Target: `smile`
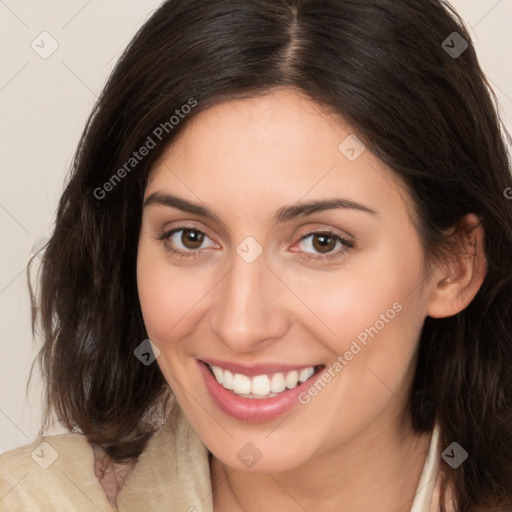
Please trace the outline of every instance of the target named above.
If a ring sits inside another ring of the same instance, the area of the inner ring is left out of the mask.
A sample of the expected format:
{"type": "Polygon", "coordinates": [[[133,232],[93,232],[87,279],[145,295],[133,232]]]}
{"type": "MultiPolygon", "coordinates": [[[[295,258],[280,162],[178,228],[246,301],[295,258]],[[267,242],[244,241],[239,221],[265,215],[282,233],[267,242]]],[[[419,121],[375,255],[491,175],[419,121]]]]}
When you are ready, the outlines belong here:
{"type": "Polygon", "coordinates": [[[251,366],[252,367],[218,361],[212,361],[196,360],[210,396],[219,409],[233,418],[249,422],[261,422],[273,420],[293,408],[298,403],[298,397],[300,393],[311,385],[313,381],[319,378],[326,365],[306,366],[279,365],[274,364],[251,366]]]}
{"type": "Polygon", "coordinates": [[[301,371],[293,370],[285,373],[280,372],[269,375],[264,374],[252,377],[239,373],[233,373],[218,366],[209,365],[210,368],[218,383],[228,390],[232,390],[236,394],[245,398],[256,399],[263,399],[273,397],[287,389],[293,389],[310,378],[315,372],[315,367],[311,366],[300,370],[301,371]]]}

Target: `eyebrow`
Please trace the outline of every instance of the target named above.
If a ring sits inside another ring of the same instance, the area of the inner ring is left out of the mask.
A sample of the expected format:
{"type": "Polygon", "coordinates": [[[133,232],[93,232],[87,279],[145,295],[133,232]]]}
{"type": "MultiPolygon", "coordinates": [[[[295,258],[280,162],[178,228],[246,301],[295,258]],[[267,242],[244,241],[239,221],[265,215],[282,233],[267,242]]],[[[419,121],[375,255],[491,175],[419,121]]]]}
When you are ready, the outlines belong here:
{"type": "MultiPolygon", "coordinates": [[[[274,216],[274,222],[278,223],[282,223],[297,217],[306,216],[323,211],[335,209],[349,209],[363,212],[378,216],[378,212],[368,207],[348,199],[340,198],[332,198],[334,199],[317,200],[285,206],[278,209],[274,216]]],[[[190,213],[205,217],[222,223],[221,218],[208,208],[197,203],[192,202],[171,194],[157,191],[149,195],[144,202],[144,208],[153,205],[161,205],[178,209],[190,213]]]]}

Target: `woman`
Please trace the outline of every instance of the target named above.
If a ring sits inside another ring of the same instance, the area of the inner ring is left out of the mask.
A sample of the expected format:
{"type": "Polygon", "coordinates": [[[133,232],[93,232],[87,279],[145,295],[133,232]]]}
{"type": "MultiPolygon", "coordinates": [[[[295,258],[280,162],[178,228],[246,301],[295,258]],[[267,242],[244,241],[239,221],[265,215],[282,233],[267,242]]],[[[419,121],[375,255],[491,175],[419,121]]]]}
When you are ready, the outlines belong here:
{"type": "Polygon", "coordinates": [[[1,456],[1,510],[168,510],[249,512],[265,510],[494,511],[512,510],[512,337],[508,327],[512,320],[512,203],[506,198],[512,182],[500,121],[465,26],[448,4],[432,0],[217,0],[172,0],[163,4],[133,39],[110,78],[84,132],[43,261],[39,305],[44,344],[39,357],[47,385],[47,419],[53,413],[73,434],[47,437],[1,456]]]}

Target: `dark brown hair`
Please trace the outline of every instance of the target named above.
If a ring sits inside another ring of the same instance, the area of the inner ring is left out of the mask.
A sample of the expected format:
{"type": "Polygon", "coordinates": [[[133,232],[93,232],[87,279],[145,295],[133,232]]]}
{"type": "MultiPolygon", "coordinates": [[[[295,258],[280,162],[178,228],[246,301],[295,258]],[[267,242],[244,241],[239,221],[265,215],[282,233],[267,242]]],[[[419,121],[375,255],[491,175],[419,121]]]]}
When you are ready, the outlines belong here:
{"type": "Polygon", "coordinates": [[[460,511],[512,510],[512,202],[505,197],[512,183],[506,144],[510,139],[499,118],[496,99],[480,67],[465,24],[447,3],[434,0],[172,0],[165,2],[140,29],[115,67],[86,125],[58,208],[55,229],[42,260],[38,303],[31,288],[34,330],[39,317],[44,344],[38,356],[47,388],[45,425],[52,414],[69,429],[83,432],[90,442],[101,444],[115,461],[138,457],[155,428],[154,421],[169,389],[157,365],[144,366],[133,351],[147,337],[138,299],[135,271],[144,189],[151,166],[194,116],[221,101],[267,93],[275,87],[292,87],[345,118],[368,148],[407,182],[417,218],[417,227],[428,258],[435,259],[452,246],[444,233],[470,211],[480,216],[484,231],[488,273],[475,299],[461,313],[445,319],[426,318],[420,340],[419,359],[407,411],[417,432],[429,432],[438,421],[443,447],[456,440],[470,457],[455,471],[441,462],[455,489],[460,511]],[[456,32],[470,46],[458,56],[449,53],[443,43],[456,32]],[[151,136],[157,145],[127,170],[134,151],[146,144],[151,136]],[[198,103],[176,123],[169,118],[192,100],[198,103]]]}

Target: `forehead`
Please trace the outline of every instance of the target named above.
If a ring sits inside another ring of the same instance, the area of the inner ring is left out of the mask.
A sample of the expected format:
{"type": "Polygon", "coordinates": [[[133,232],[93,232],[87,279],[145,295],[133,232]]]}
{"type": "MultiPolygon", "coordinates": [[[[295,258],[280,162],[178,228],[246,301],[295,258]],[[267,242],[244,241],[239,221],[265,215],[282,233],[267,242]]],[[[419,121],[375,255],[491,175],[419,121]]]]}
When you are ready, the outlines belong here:
{"type": "Polygon", "coordinates": [[[256,205],[259,209],[307,199],[341,196],[355,201],[372,203],[372,209],[387,208],[390,202],[402,204],[404,192],[400,179],[368,150],[363,147],[351,128],[341,117],[328,113],[325,107],[292,90],[281,90],[261,96],[224,102],[197,114],[154,166],[148,181],[146,197],[154,191],[164,189],[170,192],[181,192],[191,199],[201,199],[208,203],[210,198],[217,199],[227,206],[237,206],[240,214],[245,211],[250,217],[256,205]]]}
{"type": "Polygon", "coordinates": [[[173,159],[184,156],[192,165],[194,156],[204,158],[204,153],[208,152],[212,161],[221,158],[226,164],[229,159],[248,160],[259,154],[261,158],[271,154],[273,161],[280,154],[290,160],[299,160],[313,149],[337,149],[340,136],[350,133],[350,128],[346,126],[342,118],[327,114],[325,108],[314,102],[303,94],[289,89],[281,89],[264,95],[222,102],[194,116],[180,135],[171,145],[159,160],[159,163],[174,154],[173,159]]]}

